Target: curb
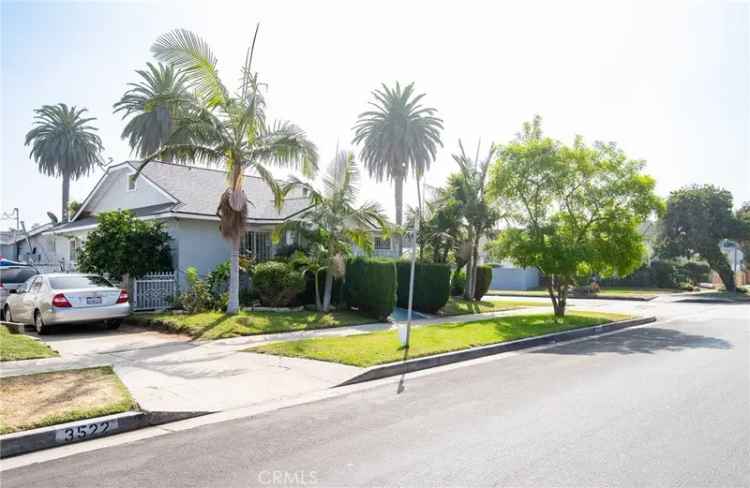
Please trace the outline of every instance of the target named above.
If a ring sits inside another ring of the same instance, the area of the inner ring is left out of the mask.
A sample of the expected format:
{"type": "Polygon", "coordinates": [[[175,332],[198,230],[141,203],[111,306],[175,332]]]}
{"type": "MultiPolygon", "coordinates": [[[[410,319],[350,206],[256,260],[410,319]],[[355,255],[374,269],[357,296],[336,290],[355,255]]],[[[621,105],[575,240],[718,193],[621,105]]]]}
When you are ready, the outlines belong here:
{"type": "MultiPolygon", "coordinates": [[[[649,301],[654,300],[658,296],[579,296],[574,296],[568,295],[568,298],[573,299],[596,300],[634,301],[649,301]]],[[[489,293],[484,296],[495,297],[513,297],[536,298],[545,298],[549,299],[548,295],[521,294],[501,293],[489,293]]]]}
{"type": "Polygon", "coordinates": [[[64,423],[0,436],[0,459],[11,457],[36,451],[86,441],[148,427],[204,415],[212,412],[147,412],[129,411],[122,413],[64,423]]]}
{"type": "Polygon", "coordinates": [[[649,323],[656,322],[656,316],[647,317],[617,321],[595,326],[548,334],[540,336],[499,343],[446,353],[394,363],[371,367],[358,375],[334,386],[335,388],[384,378],[478,358],[507,352],[597,335],[649,323]]]}

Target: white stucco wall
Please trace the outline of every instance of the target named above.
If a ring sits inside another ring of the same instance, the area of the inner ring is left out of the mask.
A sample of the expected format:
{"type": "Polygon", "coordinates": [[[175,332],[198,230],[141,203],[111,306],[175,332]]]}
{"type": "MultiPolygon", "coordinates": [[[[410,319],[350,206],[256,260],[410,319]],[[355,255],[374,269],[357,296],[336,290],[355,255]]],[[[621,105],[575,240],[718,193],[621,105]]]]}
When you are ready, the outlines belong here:
{"type": "Polygon", "coordinates": [[[128,192],[128,175],[134,172],[131,167],[123,166],[112,171],[107,175],[100,188],[87,205],[85,211],[92,214],[121,209],[134,209],[171,202],[171,200],[141,176],[136,181],[136,189],[128,192]]]}
{"type": "Polygon", "coordinates": [[[185,284],[185,270],[191,266],[195,266],[201,276],[205,276],[217,266],[230,258],[230,244],[220,234],[218,221],[180,219],[168,224],[167,230],[173,238],[171,245],[177,257],[176,268],[179,278],[179,286],[184,289],[185,284]]]}

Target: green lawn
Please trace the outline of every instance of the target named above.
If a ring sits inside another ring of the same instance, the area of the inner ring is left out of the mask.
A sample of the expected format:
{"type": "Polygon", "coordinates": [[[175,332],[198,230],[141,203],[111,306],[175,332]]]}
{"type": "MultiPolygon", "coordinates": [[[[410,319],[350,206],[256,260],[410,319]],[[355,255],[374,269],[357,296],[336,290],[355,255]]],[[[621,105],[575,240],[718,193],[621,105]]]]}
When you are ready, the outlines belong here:
{"type": "Polygon", "coordinates": [[[241,312],[235,315],[229,315],[222,312],[213,311],[193,314],[177,314],[170,312],[151,314],[136,314],[130,317],[129,321],[145,325],[153,324],[164,327],[171,331],[186,334],[198,339],[211,340],[241,336],[336,327],[368,323],[376,321],[359,313],[348,311],[340,311],[324,313],[310,311],[288,312],[241,312]]]}
{"type": "Polygon", "coordinates": [[[408,352],[400,347],[397,331],[393,330],[338,337],[330,337],[273,343],[251,348],[245,351],[313,359],[365,367],[473,347],[540,335],[558,331],[590,326],[628,318],[626,315],[585,312],[570,313],[562,323],[555,323],[552,314],[540,314],[500,317],[472,322],[417,326],[412,329],[411,345],[408,352]]]}
{"type": "Polygon", "coordinates": [[[8,361],[45,358],[58,356],[58,353],[51,349],[44,343],[31,337],[20,334],[13,334],[4,326],[0,326],[0,361],[8,361]]]}
{"type": "Polygon", "coordinates": [[[538,301],[498,300],[496,301],[492,300],[475,302],[453,297],[448,300],[448,303],[437,313],[446,316],[490,312],[517,309],[518,308],[541,306],[551,306],[551,302],[538,301]]]}
{"type": "Polygon", "coordinates": [[[3,401],[0,405],[0,434],[32,429],[45,426],[128,411],[137,409],[137,405],[127,389],[109,366],[42,373],[3,378],[0,384],[0,391],[3,401]]]}

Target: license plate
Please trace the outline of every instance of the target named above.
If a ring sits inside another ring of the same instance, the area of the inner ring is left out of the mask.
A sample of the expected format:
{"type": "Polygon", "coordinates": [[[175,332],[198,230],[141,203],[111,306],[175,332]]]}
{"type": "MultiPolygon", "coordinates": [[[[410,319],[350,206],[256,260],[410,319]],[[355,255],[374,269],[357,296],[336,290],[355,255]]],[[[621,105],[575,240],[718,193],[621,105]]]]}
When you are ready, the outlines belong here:
{"type": "Polygon", "coordinates": [[[118,428],[118,423],[116,419],[111,420],[87,423],[56,430],[56,441],[59,443],[65,443],[78,441],[106,434],[118,428]]]}
{"type": "Polygon", "coordinates": [[[100,297],[87,297],[86,300],[87,305],[92,305],[101,304],[102,302],[102,298],[100,297]]]}

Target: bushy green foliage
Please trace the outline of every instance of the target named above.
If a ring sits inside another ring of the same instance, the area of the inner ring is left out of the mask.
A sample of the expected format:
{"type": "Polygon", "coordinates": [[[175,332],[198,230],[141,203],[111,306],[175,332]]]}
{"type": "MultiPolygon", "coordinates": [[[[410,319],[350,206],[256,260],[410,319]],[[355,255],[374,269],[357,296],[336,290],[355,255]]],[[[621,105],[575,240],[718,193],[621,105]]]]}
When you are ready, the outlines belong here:
{"type": "Polygon", "coordinates": [[[362,312],[378,320],[386,320],[396,306],[397,275],[395,263],[389,260],[377,259],[370,259],[362,257],[358,257],[347,261],[344,296],[349,305],[357,308],[362,312]]]}
{"type": "Polygon", "coordinates": [[[78,257],[77,265],[80,271],[108,275],[114,279],[119,279],[126,274],[136,278],[148,273],[172,271],[170,247],[169,246],[170,237],[163,229],[163,224],[138,220],[130,210],[120,211],[105,212],[98,215],[98,225],[88,236],[78,257]]]}
{"type": "Polygon", "coordinates": [[[476,286],[474,292],[474,296],[475,300],[481,300],[484,295],[486,294],[490,287],[492,279],[492,266],[482,265],[477,267],[477,277],[476,286]]]}
{"type": "MultiPolygon", "coordinates": [[[[427,313],[434,313],[447,303],[449,297],[451,269],[447,264],[415,263],[413,306],[415,310],[427,313]]],[[[399,261],[397,265],[398,286],[397,290],[398,306],[404,308],[408,307],[409,290],[411,263],[407,261],[399,261]]]]}
{"type": "Polygon", "coordinates": [[[211,309],[213,304],[213,298],[209,290],[207,283],[199,278],[198,272],[195,267],[188,267],[185,272],[188,289],[178,295],[174,305],[183,309],[189,313],[195,313],[204,312],[211,309]]]}
{"type": "Polygon", "coordinates": [[[211,293],[219,296],[224,293],[227,292],[230,274],[230,263],[228,260],[215,267],[208,275],[206,281],[211,293]]]}
{"type": "Polygon", "coordinates": [[[265,306],[277,307],[290,305],[305,288],[305,282],[302,274],[294,269],[286,263],[270,261],[256,265],[253,274],[253,287],[257,292],[262,304],[265,306]]]}
{"type": "Polygon", "coordinates": [[[654,288],[680,288],[684,284],[695,286],[702,282],[708,281],[710,269],[708,265],[700,263],[690,262],[681,265],[668,260],[653,260],[649,265],[645,264],[629,275],[621,278],[617,277],[603,279],[600,283],[604,287],[611,287],[624,286],[654,288]]]}
{"type": "Polygon", "coordinates": [[[681,278],[680,282],[687,282],[694,286],[696,286],[703,282],[708,282],[710,278],[710,268],[707,264],[694,262],[691,261],[684,264],[677,268],[681,278]]]}
{"type": "Polygon", "coordinates": [[[466,276],[464,271],[460,270],[456,270],[452,275],[451,284],[451,295],[456,296],[462,295],[464,293],[466,284],[466,276]]]}

